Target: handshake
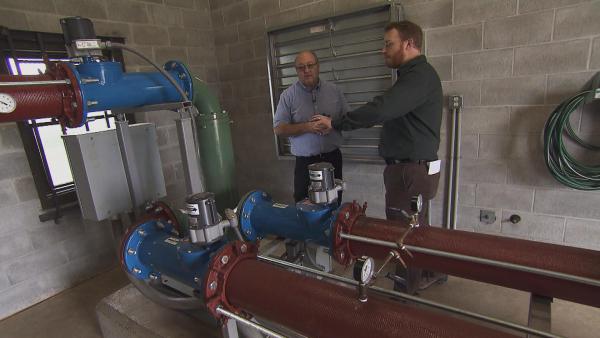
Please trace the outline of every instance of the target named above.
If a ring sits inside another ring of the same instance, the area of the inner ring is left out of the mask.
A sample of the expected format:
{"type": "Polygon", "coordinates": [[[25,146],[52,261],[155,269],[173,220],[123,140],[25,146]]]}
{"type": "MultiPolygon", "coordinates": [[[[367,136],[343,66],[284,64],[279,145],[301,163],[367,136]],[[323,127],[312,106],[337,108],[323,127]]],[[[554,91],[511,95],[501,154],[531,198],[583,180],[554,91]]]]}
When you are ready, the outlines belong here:
{"type": "Polygon", "coordinates": [[[320,135],[325,135],[332,131],[331,118],[323,115],[314,115],[308,123],[307,121],[308,132],[314,133],[320,135]]]}

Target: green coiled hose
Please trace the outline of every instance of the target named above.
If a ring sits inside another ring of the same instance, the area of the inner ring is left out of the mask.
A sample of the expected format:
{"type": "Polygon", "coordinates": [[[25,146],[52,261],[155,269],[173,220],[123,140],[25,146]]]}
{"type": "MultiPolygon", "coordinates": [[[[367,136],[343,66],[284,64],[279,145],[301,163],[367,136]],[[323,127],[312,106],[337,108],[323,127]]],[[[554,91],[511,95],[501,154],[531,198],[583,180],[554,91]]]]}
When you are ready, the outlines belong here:
{"type": "Polygon", "coordinates": [[[564,101],[554,110],[545,124],[544,133],[544,155],[546,164],[554,178],[563,184],[572,188],[580,190],[600,190],[600,165],[587,165],[577,161],[567,150],[563,138],[565,132],[571,139],[584,148],[594,151],[600,151],[600,146],[588,143],[575,134],[570,122],[570,115],[585,102],[587,96],[592,95],[595,91],[591,90],[580,93],[564,101]]]}

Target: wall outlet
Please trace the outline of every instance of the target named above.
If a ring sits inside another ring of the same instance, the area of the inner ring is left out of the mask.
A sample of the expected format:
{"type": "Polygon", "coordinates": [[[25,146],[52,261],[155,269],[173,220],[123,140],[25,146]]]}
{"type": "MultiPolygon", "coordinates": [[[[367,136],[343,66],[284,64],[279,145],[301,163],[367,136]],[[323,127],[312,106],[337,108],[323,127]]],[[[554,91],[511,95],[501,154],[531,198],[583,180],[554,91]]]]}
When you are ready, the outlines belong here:
{"type": "Polygon", "coordinates": [[[480,210],[480,222],[481,222],[485,224],[491,224],[495,223],[496,219],[496,214],[494,210],[480,210]]]}

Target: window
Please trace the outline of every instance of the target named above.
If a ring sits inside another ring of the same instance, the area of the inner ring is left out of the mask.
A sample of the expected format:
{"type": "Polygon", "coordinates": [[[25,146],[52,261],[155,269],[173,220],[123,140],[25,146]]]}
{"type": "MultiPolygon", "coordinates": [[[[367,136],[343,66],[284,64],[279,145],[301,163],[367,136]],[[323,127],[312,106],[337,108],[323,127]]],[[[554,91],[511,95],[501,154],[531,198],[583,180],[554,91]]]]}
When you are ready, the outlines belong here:
{"type": "MultiPolygon", "coordinates": [[[[280,95],[283,91],[297,80],[294,64],[295,57],[298,52],[309,49],[318,55],[320,66],[320,78],[335,83],[343,91],[351,109],[361,106],[390,87],[395,75],[385,64],[380,52],[383,46],[383,29],[390,21],[395,20],[399,13],[393,5],[384,5],[355,12],[284,28],[279,28],[268,32],[269,54],[269,74],[271,87],[272,111],[274,116],[280,95]]],[[[379,161],[378,148],[381,126],[344,132],[344,143],[340,147],[345,159],[379,161]]],[[[291,156],[289,141],[285,138],[275,137],[278,156],[291,156]]]]}
{"type": "MultiPolygon", "coordinates": [[[[41,220],[54,219],[60,216],[60,209],[68,205],[73,205],[77,200],[70,168],[63,142],[61,138],[62,134],[75,134],[90,131],[100,131],[114,128],[114,117],[110,111],[101,111],[88,114],[88,120],[82,127],[70,129],[63,129],[56,119],[47,118],[24,121],[17,123],[31,169],[42,208],[47,210],[54,209],[39,216],[41,220]]],[[[20,75],[34,75],[45,72],[46,67],[45,61],[69,61],[62,34],[31,32],[3,29],[0,39],[0,53],[4,62],[0,63],[0,71],[5,74],[20,75]]],[[[113,52],[114,55],[104,55],[114,60],[122,62],[122,55],[118,52],[113,52]]],[[[105,40],[110,40],[123,43],[124,39],[116,38],[101,38],[105,40]]]]}

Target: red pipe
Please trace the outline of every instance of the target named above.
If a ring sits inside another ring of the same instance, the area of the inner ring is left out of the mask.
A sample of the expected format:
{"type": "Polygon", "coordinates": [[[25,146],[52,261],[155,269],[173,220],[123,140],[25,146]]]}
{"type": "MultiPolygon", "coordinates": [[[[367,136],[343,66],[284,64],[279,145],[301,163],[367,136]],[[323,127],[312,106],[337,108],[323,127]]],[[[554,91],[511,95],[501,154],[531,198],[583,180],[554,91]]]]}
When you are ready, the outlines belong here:
{"type": "Polygon", "coordinates": [[[229,303],[235,307],[243,309],[255,315],[283,325],[309,337],[326,337],[330,338],[341,337],[425,337],[516,337],[509,334],[461,320],[457,318],[443,315],[383,298],[376,295],[370,295],[366,303],[359,302],[356,289],[344,287],[288,271],[254,259],[245,259],[237,262],[229,274],[225,288],[225,294],[229,303]]]}
{"type": "MultiPolygon", "coordinates": [[[[600,280],[600,252],[577,248],[497,236],[454,230],[448,230],[431,227],[422,227],[411,230],[405,239],[403,244],[510,263],[562,273],[596,280],[600,280]]],[[[413,252],[413,260],[405,254],[401,255],[408,265],[445,273],[461,277],[527,291],[540,295],[560,298],[600,308],[600,288],[592,285],[569,281],[527,272],[440,257],[421,253],[413,252]]],[[[359,216],[350,229],[351,234],[385,241],[396,242],[408,228],[397,222],[359,216]]],[[[365,255],[381,259],[388,255],[390,248],[350,240],[348,246],[353,257],[365,255]]]]}
{"type": "Polygon", "coordinates": [[[0,88],[1,92],[11,95],[14,99],[16,103],[16,107],[14,111],[9,113],[0,114],[0,123],[23,121],[31,119],[46,118],[57,118],[63,124],[69,127],[77,127],[83,123],[83,115],[82,111],[83,105],[81,94],[77,80],[70,68],[65,64],[58,64],[50,63],[47,67],[47,73],[39,75],[0,75],[0,82],[9,82],[17,84],[20,82],[33,81],[42,81],[69,80],[70,84],[45,85],[27,86],[7,86],[0,88]]]}

